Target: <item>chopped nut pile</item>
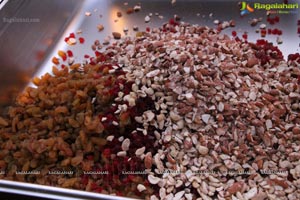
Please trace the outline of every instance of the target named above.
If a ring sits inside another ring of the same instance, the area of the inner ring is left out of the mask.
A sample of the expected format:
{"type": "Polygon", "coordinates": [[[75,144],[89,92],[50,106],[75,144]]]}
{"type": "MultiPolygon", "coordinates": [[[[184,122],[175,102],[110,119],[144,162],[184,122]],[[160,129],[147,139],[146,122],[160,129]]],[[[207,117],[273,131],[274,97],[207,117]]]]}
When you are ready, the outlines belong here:
{"type": "Polygon", "coordinates": [[[201,197],[205,199],[225,199],[230,197],[239,199],[282,198],[296,199],[300,197],[299,188],[299,144],[298,129],[300,130],[298,113],[299,109],[299,89],[298,78],[300,71],[295,63],[288,63],[283,60],[282,54],[277,48],[262,40],[255,44],[231,40],[227,35],[218,35],[216,30],[185,24],[178,25],[167,24],[161,28],[153,30],[133,40],[126,38],[111,48],[119,51],[112,58],[124,65],[123,69],[128,73],[126,78],[135,82],[132,87],[133,93],[123,98],[134,106],[134,98],[148,96],[155,102],[156,116],[152,110],[145,111],[142,116],[136,117],[136,121],[142,124],[144,129],[137,129],[147,136],[149,127],[154,127],[159,130],[154,133],[161,147],[155,155],[149,154],[148,166],[149,174],[148,178],[149,182],[160,187],[159,194],[151,198],[168,199],[173,199],[201,197]],[[202,171],[209,172],[198,175],[202,171]]]}
{"type": "Polygon", "coordinates": [[[300,75],[299,56],[295,54],[286,62],[278,48],[264,40],[260,40],[255,44],[233,39],[226,35],[221,35],[218,30],[171,20],[169,24],[144,32],[138,32],[136,37],[132,38],[128,36],[122,38],[120,33],[113,33],[115,41],[96,57],[97,63],[84,66],[72,65],[73,71],[69,73],[66,68],[61,71],[54,70],[55,77],[47,75],[41,80],[35,79],[38,89],[29,88],[19,99],[6,118],[0,118],[1,159],[0,167],[10,172],[4,178],[56,185],[93,191],[153,199],[278,199],[300,199],[300,128],[299,105],[300,93],[299,79],[300,75]],[[68,175],[52,180],[50,176],[42,177],[33,175],[21,177],[13,174],[14,170],[40,170],[45,173],[49,168],[70,167],[79,171],[95,169],[110,171],[110,179],[117,180],[108,186],[102,181],[109,176],[103,175],[82,175],[83,186],[78,181],[78,177],[68,175]],[[128,175],[125,182],[121,177],[118,170],[111,170],[107,164],[110,160],[117,166],[137,166],[136,170],[145,170],[146,175],[128,175]],[[125,183],[132,183],[122,190],[125,183]],[[111,64],[106,66],[107,58],[111,64]]]}

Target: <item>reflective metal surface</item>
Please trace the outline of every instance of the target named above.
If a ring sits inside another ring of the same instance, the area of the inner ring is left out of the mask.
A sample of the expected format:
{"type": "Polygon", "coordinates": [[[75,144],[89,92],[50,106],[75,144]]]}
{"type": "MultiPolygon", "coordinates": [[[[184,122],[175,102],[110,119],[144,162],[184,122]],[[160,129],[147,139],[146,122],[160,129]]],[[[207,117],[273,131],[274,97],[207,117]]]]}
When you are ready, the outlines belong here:
{"type": "MultiPolygon", "coordinates": [[[[133,26],[137,25],[141,31],[148,27],[158,27],[166,22],[176,14],[180,16],[182,20],[191,23],[215,27],[213,20],[227,21],[234,19],[237,27],[225,29],[223,33],[231,34],[231,30],[236,30],[240,37],[246,30],[249,42],[261,38],[255,31],[259,26],[251,27],[248,22],[254,18],[264,17],[262,22],[269,27],[283,30],[282,38],[283,42],[279,47],[286,57],[291,53],[299,52],[299,35],[297,35],[297,22],[300,18],[300,9],[294,14],[280,14],[280,23],[270,26],[266,21],[266,11],[258,10],[243,17],[240,16],[238,1],[229,1],[177,0],[175,4],[171,4],[171,0],[128,0],[128,6],[124,0],[84,0],[80,1],[70,0],[65,1],[57,0],[11,0],[0,10],[0,106],[9,105],[12,101],[12,91],[20,91],[23,87],[34,76],[40,76],[46,72],[50,72],[52,67],[51,58],[57,55],[57,50],[72,50],[75,56],[76,62],[81,62],[85,54],[94,55],[91,46],[96,39],[102,41],[114,31],[120,32],[124,36],[123,29],[128,27],[129,35],[134,35],[133,26]],[[72,32],[76,33],[79,29],[83,31],[80,37],[85,37],[85,43],[69,47],[63,39],[72,32]],[[141,11],[129,15],[125,14],[127,9],[141,3],[141,11]],[[14,22],[13,18],[20,19],[38,19],[38,22],[14,22]],[[150,23],[144,23],[145,16],[152,14],[150,23]],[[104,25],[104,30],[99,32],[97,28],[98,23],[104,25]],[[122,17],[118,18],[116,12],[122,11],[122,17]],[[91,16],[85,16],[85,12],[91,12],[91,16]]],[[[84,199],[91,199],[102,198],[97,194],[92,195],[78,191],[65,190],[43,186],[36,186],[19,183],[0,181],[0,191],[22,192],[32,192],[38,189],[38,194],[57,195],[65,195],[66,199],[71,194],[84,199]]],[[[270,35],[265,38],[276,44],[276,36],[270,35]]],[[[106,200],[111,198],[105,195],[106,200]]],[[[115,196],[110,199],[117,199],[115,196]]]]}
{"type": "Polygon", "coordinates": [[[57,0],[10,0],[9,2],[1,1],[1,6],[4,5],[0,12],[0,96],[0,113],[2,108],[10,104],[13,100],[13,96],[22,89],[25,84],[29,82],[30,79],[53,48],[52,48],[60,38],[63,31],[73,18],[74,14],[76,13],[83,2],[74,0],[63,1],[57,0]]]}
{"type": "MultiPolygon", "coordinates": [[[[22,195],[22,200],[23,200],[27,197],[31,197],[31,200],[39,199],[64,200],[97,200],[101,199],[112,200],[131,200],[128,198],[120,197],[108,195],[100,194],[93,193],[68,189],[54,187],[38,185],[34,184],[22,183],[12,181],[0,180],[0,196],[2,200],[6,200],[1,196],[1,192],[22,195]]],[[[8,199],[14,199],[9,197],[8,197],[8,199]]]]}

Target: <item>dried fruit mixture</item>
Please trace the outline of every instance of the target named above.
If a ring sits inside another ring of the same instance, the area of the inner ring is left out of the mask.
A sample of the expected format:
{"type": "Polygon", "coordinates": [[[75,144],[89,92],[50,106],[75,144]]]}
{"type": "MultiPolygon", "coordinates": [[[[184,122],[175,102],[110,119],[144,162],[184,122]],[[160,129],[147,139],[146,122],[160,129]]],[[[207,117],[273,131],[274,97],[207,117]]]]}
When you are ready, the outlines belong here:
{"type": "MultiPolygon", "coordinates": [[[[74,64],[63,69],[53,68],[53,75],[47,74],[33,80],[36,86],[27,88],[17,99],[6,115],[0,118],[0,169],[6,171],[0,177],[6,179],[133,197],[152,199],[300,199],[300,118],[299,113],[300,85],[299,54],[290,55],[288,61],[284,60],[281,51],[266,40],[258,40],[256,44],[221,34],[216,30],[173,20],[159,28],[149,29],[145,32],[138,32],[136,37],[122,37],[117,33],[113,33],[115,40],[111,44],[107,43],[103,50],[87,64],[74,64]],[[48,174],[53,171],[71,171],[75,174],[48,174]],[[35,171],[40,174],[16,174],[16,171],[35,171]],[[107,172],[96,174],[84,173],[89,171],[107,172]],[[124,174],[123,171],[142,172],[124,174]]],[[[61,58],[67,55],[61,52],[61,58]]]]}

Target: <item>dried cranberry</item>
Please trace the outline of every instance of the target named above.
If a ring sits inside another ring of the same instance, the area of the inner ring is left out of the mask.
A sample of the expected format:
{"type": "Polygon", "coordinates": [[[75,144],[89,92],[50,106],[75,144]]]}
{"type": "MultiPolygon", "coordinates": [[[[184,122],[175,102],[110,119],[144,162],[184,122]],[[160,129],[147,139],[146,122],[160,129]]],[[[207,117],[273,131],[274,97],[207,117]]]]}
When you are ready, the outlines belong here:
{"type": "Polygon", "coordinates": [[[69,38],[75,38],[75,34],[74,33],[70,33],[69,36],[69,38]]]}
{"type": "Polygon", "coordinates": [[[86,156],[88,160],[94,160],[94,156],[93,155],[90,155],[86,156]]]}
{"type": "Polygon", "coordinates": [[[237,36],[237,32],[236,31],[232,31],[232,36],[235,37],[237,36]]]}
{"type": "Polygon", "coordinates": [[[169,24],[174,25],[175,25],[175,21],[174,18],[172,18],[169,20],[169,24]]]}
{"type": "Polygon", "coordinates": [[[240,42],[241,42],[241,40],[238,36],[237,38],[236,36],[235,41],[240,42]]]}
{"type": "Polygon", "coordinates": [[[81,37],[78,39],[81,44],[83,44],[85,40],[83,37],[81,37]]]}
{"type": "Polygon", "coordinates": [[[118,92],[120,91],[119,86],[117,86],[113,87],[113,88],[109,90],[109,95],[112,96],[117,96],[118,92]]]}
{"type": "Polygon", "coordinates": [[[300,54],[298,53],[294,54],[292,54],[288,55],[288,61],[293,61],[297,59],[298,58],[300,58],[300,54]]]}
{"type": "Polygon", "coordinates": [[[115,55],[114,52],[111,52],[107,53],[107,56],[112,57],[115,55]]]}
{"type": "Polygon", "coordinates": [[[93,191],[96,192],[101,193],[102,191],[102,189],[103,188],[99,187],[93,191]]]}
{"type": "Polygon", "coordinates": [[[104,149],[102,153],[104,157],[109,158],[111,154],[111,150],[109,148],[105,148],[107,149],[104,149]]]}
{"type": "Polygon", "coordinates": [[[95,56],[98,56],[96,57],[101,56],[104,55],[98,51],[95,51],[95,56]]]}
{"type": "Polygon", "coordinates": [[[87,185],[89,180],[88,175],[84,175],[86,174],[82,175],[81,179],[81,183],[85,185],[87,185]]]}
{"type": "Polygon", "coordinates": [[[95,50],[95,54],[97,58],[97,62],[103,62],[107,60],[106,55],[100,52],[96,51],[95,50]]]}
{"type": "Polygon", "coordinates": [[[175,26],[179,25],[178,21],[176,19],[172,18],[170,19],[169,20],[169,24],[173,26],[175,26]]]}
{"type": "Polygon", "coordinates": [[[244,40],[247,40],[248,38],[248,36],[245,32],[242,36],[244,40]]]}
{"type": "Polygon", "coordinates": [[[124,85],[124,90],[123,91],[125,95],[129,94],[131,90],[133,83],[134,82],[129,82],[124,85]]]}
{"type": "Polygon", "coordinates": [[[265,37],[267,32],[265,29],[261,29],[261,37],[265,37]]]}
{"type": "Polygon", "coordinates": [[[268,33],[269,35],[272,34],[272,29],[268,29],[268,33]]]}
{"type": "Polygon", "coordinates": [[[91,57],[90,58],[89,64],[92,65],[96,65],[97,63],[95,58],[91,57]]]}
{"type": "Polygon", "coordinates": [[[100,74],[93,74],[94,79],[98,79],[102,77],[101,76],[100,74]]]}
{"type": "MultiPolygon", "coordinates": [[[[124,75],[125,75],[125,72],[123,70],[119,69],[118,68],[115,72],[115,73],[117,76],[124,75]]],[[[123,80],[124,80],[124,79],[123,78],[123,80]]]]}
{"type": "Polygon", "coordinates": [[[73,57],[73,52],[70,50],[68,50],[67,53],[68,57],[73,57]]]}
{"type": "Polygon", "coordinates": [[[260,39],[261,40],[257,40],[256,44],[259,45],[264,45],[268,42],[266,40],[260,39]]]}
{"type": "Polygon", "coordinates": [[[276,35],[277,33],[278,28],[277,30],[276,28],[272,30],[272,34],[276,35]]]}
{"type": "Polygon", "coordinates": [[[123,193],[119,191],[117,191],[116,194],[118,196],[123,196],[123,193]]]}

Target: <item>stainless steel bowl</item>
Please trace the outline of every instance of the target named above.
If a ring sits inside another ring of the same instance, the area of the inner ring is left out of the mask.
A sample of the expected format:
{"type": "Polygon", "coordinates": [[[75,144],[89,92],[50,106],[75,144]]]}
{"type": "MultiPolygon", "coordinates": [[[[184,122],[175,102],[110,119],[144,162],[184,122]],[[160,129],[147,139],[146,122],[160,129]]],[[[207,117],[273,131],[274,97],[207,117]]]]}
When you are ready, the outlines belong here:
{"type": "MultiPolygon", "coordinates": [[[[171,4],[171,0],[129,0],[127,7],[124,0],[83,0],[79,1],[73,0],[64,1],[58,0],[13,0],[1,2],[0,21],[0,101],[0,111],[12,103],[15,95],[22,90],[24,86],[28,85],[31,78],[50,72],[52,67],[51,58],[56,55],[58,50],[71,49],[76,57],[76,61],[81,61],[84,54],[92,54],[91,45],[98,38],[101,42],[114,31],[122,33],[124,28],[128,28],[130,35],[134,35],[133,26],[137,25],[141,31],[148,27],[158,27],[177,14],[184,21],[201,25],[214,26],[213,20],[235,20],[237,27],[225,29],[224,33],[231,34],[231,30],[236,30],[240,36],[247,31],[249,41],[254,41],[261,37],[254,31],[260,27],[251,27],[248,22],[254,18],[264,17],[263,23],[267,24],[264,10],[257,10],[253,13],[241,17],[239,8],[238,1],[177,0],[175,4],[171,4]],[[85,38],[85,43],[69,47],[63,40],[70,32],[82,31],[81,36],[85,38]],[[126,15],[126,8],[141,3],[141,11],[130,15],[126,15]],[[145,16],[153,14],[149,23],[144,22],[145,16]],[[97,28],[98,23],[104,25],[104,30],[99,32],[97,28]],[[116,14],[120,10],[124,15],[119,19],[116,14]],[[90,12],[92,16],[86,16],[84,12],[90,12]]],[[[30,195],[42,198],[61,199],[122,199],[117,197],[85,192],[24,183],[0,180],[0,192],[5,192],[15,194],[30,195]]],[[[289,53],[299,52],[299,35],[297,35],[297,22],[300,18],[300,11],[293,14],[280,14],[280,22],[272,27],[283,30],[283,44],[279,46],[286,58],[289,53]]],[[[265,38],[276,43],[276,36],[270,35],[265,38]]]]}

